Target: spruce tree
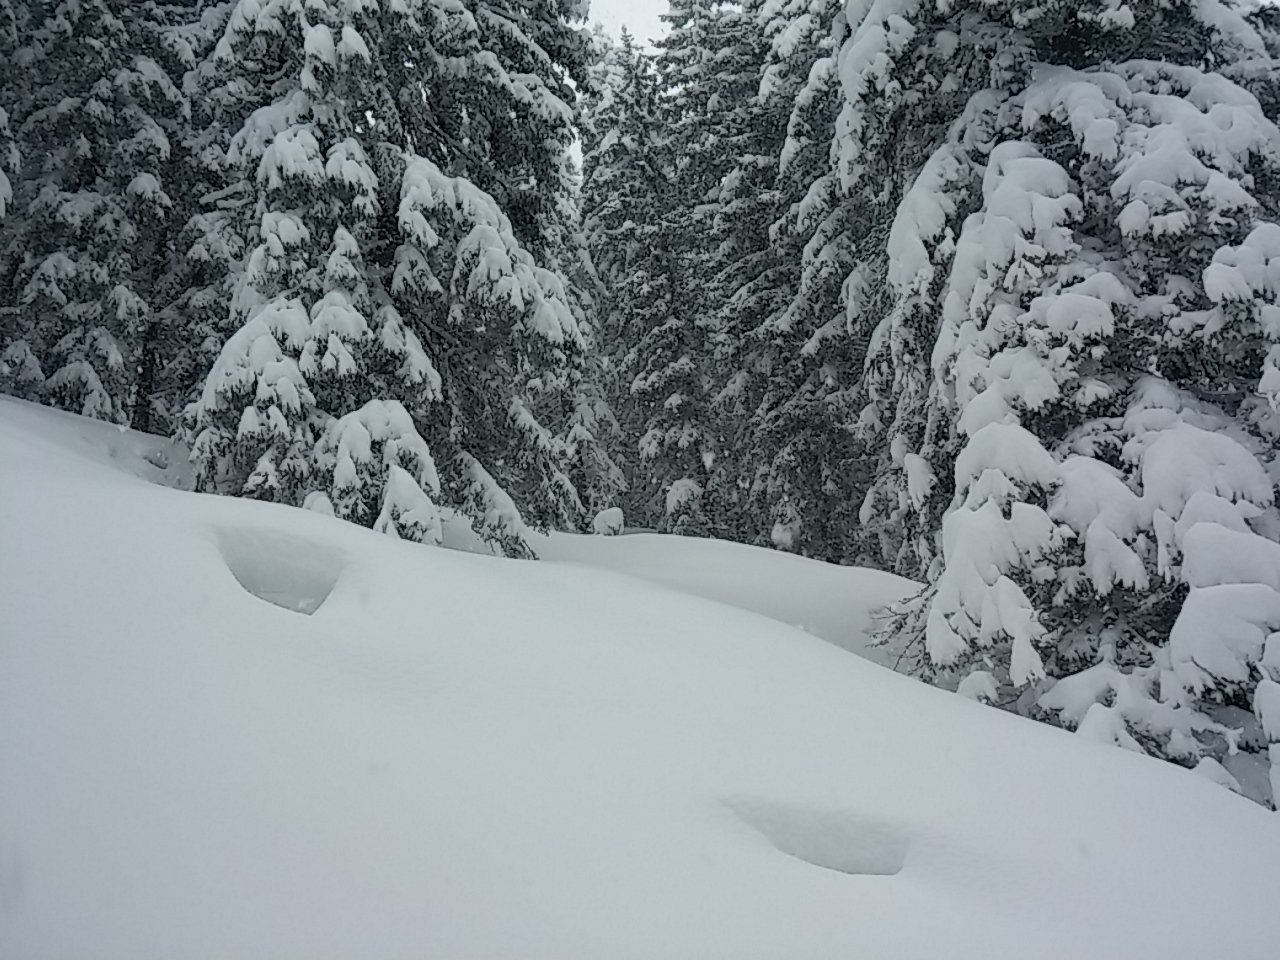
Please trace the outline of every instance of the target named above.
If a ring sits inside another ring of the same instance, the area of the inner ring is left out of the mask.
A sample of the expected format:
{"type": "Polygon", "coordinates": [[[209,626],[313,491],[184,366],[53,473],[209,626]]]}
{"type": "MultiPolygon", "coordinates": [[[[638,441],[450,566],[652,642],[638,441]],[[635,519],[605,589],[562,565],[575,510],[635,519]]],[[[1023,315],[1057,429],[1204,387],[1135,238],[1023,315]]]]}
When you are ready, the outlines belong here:
{"type": "Polygon", "coordinates": [[[1276,226],[1280,133],[1253,95],[1224,74],[1266,53],[1264,42],[1233,5],[1221,3],[952,4],[944,8],[904,1],[855,4],[840,61],[845,96],[839,169],[847,202],[880,189],[888,201],[874,230],[888,239],[859,247],[864,264],[887,263],[888,286],[882,298],[850,298],[850,308],[879,318],[868,370],[872,402],[865,414],[885,449],[879,482],[866,504],[891,561],[929,579],[929,590],[895,625],[918,637],[917,668],[938,682],[1078,729],[1089,736],[1220,773],[1220,763],[1246,794],[1271,801],[1262,766],[1274,726],[1266,638],[1280,627],[1280,515],[1276,510],[1277,391],[1274,269],[1280,262],[1280,227],[1276,226]],[[906,173],[886,182],[886,166],[906,173]]]}
{"type": "Polygon", "coordinates": [[[668,183],[661,187],[652,209],[653,238],[646,259],[636,268],[634,296],[647,305],[646,316],[621,364],[629,383],[629,398],[638,432],[638,471],[644,482],[632,485],[643,516],[663,531],[692,534],[727,533],[707,493],[721,445],[711,406],[710,366],[717,337],[709,277],[713,273],[711,237],[716,197],[721,179],[730,161],[718,142],[715,117],[723,107],[718,95],[723,82],[718,63],[725,9],[710,0],[674,0],[663,18],[669,25],[669,34],[659,42],[655,65],[659,87],[658,118],[664,133],[654,152],[653,168],[663,171],[668,183]]]}
{"type": "Polygon", "coordinates": [[[0,36],[8,75],[1,89],[12,143],[4,149],[13,208],[0,229],[0,288],[3,292],[5,389],[90,416],[148,427],[153,382],[155,317],[163,306],[175,220],[177,140],[183,132],[188,106],[180,87],[182,67],[170,30],[184,11],[180,4],[86,0],[79,3],[9,3],[4,10],[0,36]]]}
{"type": "MultiPolygon", "coordinates": [[[[10,76],[0,82],[0,221],[8,212],[13,200],[13,180],[17,177],[20,166],[20,153],[10,125],[8,108],[18,97],[17,78],[12,75],[15,71],[9,71],[10,76]]],[[[0,0],[0,51],[6,55],[6,62],[12,63],[19,46],[18,11],[11,0],[0,0]]]]}
{"type": "Polygon", "coordinates": [[[560,271],[570,245],[562,221],[573,116],[566,72],[576,68],[577,33],[559,5],[539,4],[520,14],[496,3],[445,9],[420,1],[387,7],[285,0],[238,3],[215,53],[215,67],[230,74],[256,107],[232,139],[227,161],[252,183],[256,236],[233,307],[239,330],[227,340],[193,411],[194,448],[204,488],[300,504],[321,494],[338,516],[431,541],[440,528],[429,516],[439,503],[467,513],[482,535],[510,554],[525,554],[524,523],[571,524],[581,506],[565,470],[567,424],[544,424],[546,392],[562,389],[584,344],[573,298],[560,271]]]}
{"type": "Polygon", "coordinates": [[[659,115],[659,84],[653,58],[639,49],[625,30],[618,44],[601,42],[583,113],[583,229],[595,279],[595,301],[604,393],[625,437],[634,445],[620,457],[628,488],[622,500],[630,523],[655,526],[663,522],[663,490],[649,460],[642,460],[636,441],[649,428],[648,410],[632,391],[639,359],[636,344],[667,317],[674,297],[670,280],[658,258],[666,256],[662,218],[671,205],[669,183],[673,170],[659,115]]]}
{"type": "Polygon", "coordinates": [[[196,0],[169,33],[183,68],[182,87],[191,109],[174,149],[180,155],[175,171],[184,186],[175,205],[174,236],[166,253],[170,260],[162,301],[166,305],[154,316],[152,341],[155,357],[149,413],[153,432],[175,435],[185,432],[184,414],[200,394],[205,377],[225,342],[235,330],[231,314],[231,304],[246,253],[256,239],[256,225],[249,222],[253,201],[252,181],[226,159],[233,137],[252,108],[242,98],[235,75],[226,76],[211,56],[224,32],[234,4],[231,0],[196,0]]]}
{"type": "MultiPolygon", "coordinates": [[[[7,258],[14,255],[14,250],[7,251],[3,243],[3,220],[12,213],[15,189],[21,166],[21,155],[10,119],[11,112],[19,101],[27,96],[19,70],[7,70],[0,77],[0,282],[7,280],[10,271],[6,264],[7,258]]],[[[43,381],[43,371],[26,341],[17,335],[18,320],[17,308],[4,288],[0,287],[0,321],[7,332],[0,337],[0,391],[21,396],[34,394],[43,381]]],[[[7,63],[16,64],[21,44],[21,32],[29,15],[27,4],[10,0],[0,0],[0,57],[7,63]]]]}
{"type": "Polygon", "coordinates": [[[770,304],[776,302],[783,281],[779,252],[768,233],[776,214],[777,193],[775,189],[779,117],[766,115],[766,105],[759,97],[766,47],[757,19],[760,3],[722,10],[716,23],[715,88],[706,109],[707,136],[719,155],[707,179],[718,178],[706,203],[701,232],[701,265],[712,332],[708,380],[710,423],[716,435],[716,455],[708,474],[708,503],[720,535],[759,540],[770,528],[760,522],[753,481],[768,463],[756,441],[753,416],[761,385],[770,375],[753,335],[770,304]]]}
{"type": "Polygon", "coordinates": [[[853,230],[866,213],[856,205],[841,205],[829,156],[840,102],[835,56],[843,29],[842,4],[826,0],[795,0],[746,8],[766,45],[745,135],[755,139],[726,183],[720,218],[744,255],[726,262],[721,278],[724,342],[738,357],[726,365],[732,378],[720,395],[721,406],[738,408],[736,448],[745,452],[739,473],[748,484],[748,505],[743,517],[747,538],[830,560],[862,560],[854,539],[856,502],[865,483],[860,465],[865,457],[851,430],[864,338],[847,329],[843,299],[846,275],[853,258],[853,230]]]}

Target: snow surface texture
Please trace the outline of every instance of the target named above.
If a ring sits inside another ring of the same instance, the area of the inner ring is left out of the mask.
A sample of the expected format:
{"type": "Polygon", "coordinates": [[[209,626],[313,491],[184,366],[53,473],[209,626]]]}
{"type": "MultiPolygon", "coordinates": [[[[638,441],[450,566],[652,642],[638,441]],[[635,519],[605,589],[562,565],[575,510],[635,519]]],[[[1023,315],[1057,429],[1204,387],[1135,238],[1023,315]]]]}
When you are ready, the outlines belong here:
{"type": "MultiPolygon", "coordinates": [[[[1202,778],[930,689],[776,622],[604,570],[482,557],[401,542],[306,510],[166,490],[140,481],[153,441],[10,401],[0,402],[0,771],[0,956],[7,958],[513,958],[922,958],[944,946],[948,958],[1275,957],[1275,892],[1280,889],[1280,818],[1202,778]]],[[[595,542],[642,551],[657,538],[618,537],[595,542]]]]}
{"type": "Polygon", "coordinates": [[[611,538],[554,533],[549,536],[530,535],[529,540],[542,561],[573,563],[628,574],[681,592],[754,612],[807,632],[874,661],[891,666],[899,651],[891,645],[873,646],[867,642],[878,610],[917,592],[920,586],[912,581],[882,571],[824,563],[790,554],[720,540],[642,533],[611,538]]]}

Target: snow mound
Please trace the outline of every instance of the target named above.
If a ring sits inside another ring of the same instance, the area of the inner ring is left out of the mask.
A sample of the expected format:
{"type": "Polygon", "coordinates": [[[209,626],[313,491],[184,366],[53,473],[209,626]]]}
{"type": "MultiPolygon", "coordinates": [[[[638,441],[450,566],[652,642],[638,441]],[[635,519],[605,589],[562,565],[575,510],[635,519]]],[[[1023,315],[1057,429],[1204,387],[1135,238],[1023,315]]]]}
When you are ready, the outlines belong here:
{"type": "MultiPolygon", "coordinates": [[[[22,430],[24,445],[29,454],[36,448],[43,456],[56,458],[64,462],[79,460],[113,467],[111,471],[100,474],[108,481],[128,476],[165,486],[188,490],[192,485],[192,473],[185,449],[168,439],[134,431],[106,422],[79,416],[10,397],[0,395],[0,418],[7,426],[22,430]]],[[[0,450],[7,457],[9,448],[6,444],[0,450]]]]}
{"type": "Polygon", "coordinates": [[[609,536],[616,536],[623,531],[625,523],[623,511],[616,506],[599,511],[593,519],[592,524],[592,530],[596,535],[609,536]]]}
{"type": "MultiPolygon", "coordinates": [[[[834,956],[908,960],[944,952],[952,960],[1012,960],[1039,953],[1061,960],[1210,956],[1273,960],[1275,891],[1280,888],[1280,818],[1199,775],[993,710],[909,680],[783,624],[619,573],[568,563],[511,561],[402,542],[308,510],[164,490],[103,465],[64,416],[0,403],[0,643],[0,951],[4,960],[254,960],[446,958],[609,960],[831,960],[834,956]],[[262,593],[293,608],[326,596],[310,617],[263,603],[262,593]]],[[[728,545],[590,537],[691,572],[728,545]]],[[[747,591],[748,550],[725,593],[747,591]]],[[[823,583],[845,591],[857,573],[835,571],[823,583]]]]}
{"type": "Polygon", "coordinates": [[[883,609],[920,591],[919,583],[874,569],[830,564],[788,553],[714,539],[643,533],[607,538],[553,532],[550,536],[529,535],[530,541],[541,560],[581,565],[623,573],[690,595],[750,611],[800,630],[883,665],[892,665],[900,651],[891,645],[873,646],[867,641],[883,609]]]}

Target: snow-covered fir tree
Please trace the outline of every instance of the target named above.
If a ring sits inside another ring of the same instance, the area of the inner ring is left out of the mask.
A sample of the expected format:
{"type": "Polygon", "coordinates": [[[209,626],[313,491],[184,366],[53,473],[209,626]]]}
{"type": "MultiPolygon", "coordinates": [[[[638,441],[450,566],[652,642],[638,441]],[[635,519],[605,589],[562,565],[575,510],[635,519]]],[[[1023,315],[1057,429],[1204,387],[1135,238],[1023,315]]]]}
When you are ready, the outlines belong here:
{"type": "Polygon", "coordinates": [[[158,361],[154,366],[150,430],[176,436],[184,431],[184,411],[198,398],[206,376],[223,344],[235,330],[230,306],[246,252],[256,235],[256,225],[249,222],[253,199],[251,181],[226,160],[231,139],[252,108],[241,98],[236,76],[224,76],[211,55],[226,28],[234,0],[197,0],[169,33],[183,67],[182,90],[190,106],[190,116],[174,147],[180,156],[175,168],[183,187],[176,201],[172,246],[173,268],[168,274],[162,308],[154,325],[158,361]]]}
{"type": "Polygon", "coordinates": [[[757,20],[759,4],[722,8],[714,27],[714,89],[705,109],[705,139],[711,146],[699,159],[704,171],[695,176],[713,186],[697,209],[699,221],[693,226],[701,247],[697,268],[711,315],[705,326],[714,334],[708,352],[709,424],[715,435],[715,456],[708,473],[706,498],[718,532],[743,539],[762,526],[753,515],[753,479],[761,469],[761,453],[755,442],[752,414],[761,382],[769,377],[758,357],[759,344],[753,337],[762,313],[782,289],[779,252],[767,233],[775,214],[778,117],[765,117],[758,94],[766,47],[757,20]]]}
{"type": "Polygon", "coordinates": [[[718,186],[731,161],[716,137],[717,117],[727,106],[719,97],[723,79],[718,61],[727,17],[725,8],[711,0],[674,0],[663,18],[669,26],[654,61],[659,91],[656,114],[661,136],[651,141],[648,168],[657,174],[657,195],[650,200],[649,243],[642,261],[632,265],[631,296],[647,306],[633,319],[634,331],[620,365],[628,390],[626,419],[638,432],[637,466],[630,499],[641,519],[661,530],[680,533],[728,533],[708,491],[720,445],[712,410],[710,368],[716,338],[714,301],[708,281],[713,272],[711,237],[718,186]]]}
{"type": "MultiPolygon", "coordinates": [[[[565,298],[582,339],[578,349],[563,351],[531,380],[531,412],[554,430],[566,464],[566,471],[589,515],[614,504],[626,483],[612,453],[622,442],[602,381],[606,376],[596,344],[598,320],[582,223],[581,178],[571,151],[582,115],[577,93],[587,87],[587,71],[594,54],[589,32],[573,25],[587,18],[586,0],[536,0],[522,3],[493,3],[478,9],[479,49],[499,51],[506,74],[482,74],[477,78],[494,89],[488,92],[459,87],[459,94],[472,100],[471,113],[482,119],[488,145],[475,163],[464,157],[460,172],[493,196],[512,223],[516,238],[538,263],[561,279],[565,298]],[[539,78],[531,97],[519,89],[527,76],[539,78]]],[[[526,495],[513,488],[511,492],[534,508],[546,498],[532,486],[526,495]]],[[[573,519],[562,510],[539,521],[564,525],[573,519]]],[[[468,146],[477,146],[482,138],[468,134],[468,146]]]]}
{"type": "Polygon", "coordinates": [[[866,214],[855,205],[840,205],[830,159],[835,119],[840,105],[835,56],[843,29],[842,5],[834,0],[789,0],[746,7],[765,43],[747,136],[755,138],[723,185],[720,216],[725,230],[738,237],[739,257],[725,257],[721,278],[724,343],[737,357],[726,365],[729,377],[717,400],[722,410],[738,409],[726,428],[737,432],[734,447],[747,452],[737,472],[749,495],[743,518],[748,538],[831,560],[858,560],[854,513],[864,481],[861,450],[850,431],[852,392],[858,386],[864,340],[847,332],[842,299],[853,246],[853,228],[866,214]]]}
{"type": "MultiPolygon", "coordinates": [[[[658,127],[658,85],[652,57],[644,52],[625,27],[616,42],[603,33],[596,33],[592,65],[583,106],[581,129],[583,160],[582,200],[584,211],[584,231],[601,294],[615,310],[626,306],[626,301],[613,293],[616,284],[625,280],[632,262],[643,250],[645,239],[637,234],[651,220],[651,211],[664,170],[654,168],[658,127]]],[[[615,321],[604,327],[612,334],[624,333],[625,324],[615,321]]]]}
{"type": "MultiPolygon", "coordinates": [[[[572,299],[571,303],[583,337],[583,350],[572,358],[567,378],[555,395],[568,410],[566,444],[567,465],[566,470],[586,510],[582,520],[590,520],[602,511],[617,508],[629,486],[624,469],[627,440],[609,398],[616,382],[613,359],[605,348],[609,334],[605,327],[603,309],[612,299],[593,265],[584,219],[580,183],[571,207],[571,220],[576,226],[566,274],[572,299]]],[[[580,120],[586,116],[587,104],[580,103],[580,120]]]]}
{"type": "Polygon", "coordinates": [[[1265,0],[1240,0],[1240,9],[1244,12],[1249,26],[1256,31],[1263,48],[1247,58],[1222,65],[1223,73],[1235,80],[1256,96],[1267,116],[1274,120],[1280,117],[1280,6],[1265,0]]]}
{"type": "Polygon", "coordinates": [[[857,269],[888,265],[883,296],[849,296],[850,314],[877,318],[864,420],[886,451],[878,483],[863,506],[890,563],[929,579],[929,590],[895,625],[918,633],[918,669],[942,684],[1074,727],[1089,736],[1179,761],[1270,803],[1264,760],[1277,726],[1273,680],[1280,616],[1280,518],[1276,506],[1280,364],[1280,195],[1280,132],[1252,93],[1228,77],[1268,51],[1238,8],[1226,2],[929,3],[918,0],[858,0],[849,7],[851,33],[841,52],[840,177],[848,203],[880,191],[884,200],[857,269]]]}
{"type": "MultiPolygon", "coordinates": [[[[12,210],[14,195],[13,190],[21,167],[21,155],[10,121],[10,111],[19,98],[18,71],[8,69],[0,79],[0,224],[12,210]]],[[[11,334],[0,335],[0,391],[21,395],[28,394],[37,389],[44,375],[26,343],[10,343],[11,334]]],[[[12,0],[0,0],[0,53],[6,57],[6,62],[12,62],[20,46],[19,15],[27,16],[25,5],[16,8],[12,0]]],[[[10,324],[17,328],[17,310],[8,303],[8,297],[0,292],[0,323],[6,331],[10,324]]],[[[0,245],[0,281],[6,277],[8,270],[4,267],[5,249],[0,245]]]]}
{"type": "MultiPolygon", "coordinates": [[[[17,177],[20,166],[20,156],[10,123],[7,106],[17,100],[15,71],[8,71],[9,76],[0,81],[0,219],[4,218],[12,205],[13,195],[13,181],[17,177]]],[[[17,12],[11,0],[0,0],[0,49],[7,53],[16,53],[19,46],[17,12]]]]}
{"type": "Polygon", "coordinates": [[[440,504],[464,511],[482,535],[510,554],[525,554],[524,523],[570,524],[581,506],[564,468],[567,424],[543,423],[543,391],[562,387],[584,340],[560,268],[567,248],[561,225],[573,116],[567,79],[580,45],[573,4],[539,3],[516,9],[490,2],[450,8],[418,1],[393,4],[240,0],[214,55],[215,69],[234,77],[242,96],[256,107],[230,142],[227,160],[253,185],[256,232],[233,308],[238,328],[223,348],[193,411],[194,450],[204,488],[314,506],[415,539],[438,540],[440,504]]]}
{"type": "Polygon", "coordinates": [[[184,4],[103,0],[63,3],[10,1],[0,12],[0,57],[7,66],[0,88],[8,133],[3,149],[9,211],[0,228],[0,310],[4,311],[1,376],[6,390],[94,417],[148,427],[157,355],[157,324],[173,262],[170,253],[176,220],[175,141],[185,127],[188,105],[180,88],[182,63],[169,31],[185,12],[184,4]]]}
{"type": "Polygon", "coordinates": [[[596,279],[596,311],[605,363],[605,391],[631,449],[621,459],[629,483],[624,502],[629,522],[657,526],[665,524],[665,491],[654,465],[653,451],[637,442],[651,427],[653,412],[646,391],[634,389],[644,357],[637,345],[654,330],[666,324],[680,298],[675,284],[677,272],[671,269],[670,222],[675,206],[670,184],[674,173],[674,161],[660,115],[660,84],[653,57],[641,50],[625,30],[618,43],[601,42],[583,114],[583,174],[582,197],[585,236],[596,279]]]}
{"type": "Polygon", "coordinates": [[[565,396],[570,406],[566,443],[567,473],[586,511],[582,520],[589,520],[602,511],[617,507],[628,487],[626,476],[614,453],[626,444],[621,428],[606,394],[604,383],[609,374],[601,349],[598,331],[589,324],[583,327],[584,339],[583,367],[573,373],[566,387],[565,396]]]}

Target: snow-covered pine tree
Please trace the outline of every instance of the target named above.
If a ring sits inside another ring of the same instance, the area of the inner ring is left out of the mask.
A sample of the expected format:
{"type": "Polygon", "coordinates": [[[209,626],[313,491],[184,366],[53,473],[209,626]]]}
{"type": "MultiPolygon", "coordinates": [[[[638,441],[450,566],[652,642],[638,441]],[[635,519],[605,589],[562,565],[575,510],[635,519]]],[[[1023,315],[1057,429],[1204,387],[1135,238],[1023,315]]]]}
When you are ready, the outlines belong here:
{"type": "Polygon", "coordinates": [[[436,502],[464,511],[483,535],[510,554],[527,554],[523,523],[567,523],[580,505],[564,469],[565,440],[534,414],[539,386],[563,376],[583,342],[563,277],[535,261],[522,239],[556,263],[558,226],[545,220],[559,206],[572,121],[563,63],[552,58],[573,46],[564,4],[537,4],[522,13],[495,3],[446,8],[417,0],[388,6],[312,0],[240,1],[214,56],[257,107],[233,139],[228,160],[253,176],[258,233],[234,307],[241,328],[226,342],[194,410],[194,448],[204,487],[295,503],[324,497],[339,516],[431,541],[440,527],[429,518],[436,502]],[[494,196],[511,201],[521,220],[515,224],[494,196]]]}
{"type": "Polygon", "coordinates": [[[842,52],[841,174],[850,198],[882,178],[886,161],[911,171],[880,244],[862,255],[887,258],[889,287],[884,303],[850,301],[881,318],[869,372],[874,384],[869,416],[889,454],[867,512],[896,518],[881,528],[891,558],[908,558],[931,587],[897,625],[919,632],[919,669],[939,683],[1077,728],[1083,734],[1191,765],[1263,802],[1274,802],[1265,767],[1275,728],[1268,636],[1280,630],[1280,517],[1276,507],[1280,259],[1280,132],[1253,95],[1224,75],[1231,67],[1265,55],[1264,43],[1232,4],[1220,2],[950,3],[868,0],[850,6],[851,35],[842,52]]]}
{"type": "Polygon", "coordinates": [[[729,106],[718,96],[725,79],[719,71],[727,10],[714,0],[673,0],[663,18],[670,27],[655,60],[659,89],[658,117],[663,133],[650,166],[665,171],[669,180],[653,207],[653,236],[647,257],[635,268],[633,296],[647,305],[643,326],[631,340],[621,370],[629,382],[630,420],[639,426],[638,464],[632,499],[645,521],[665,531],[693,534],[728,533],[708,495],[708,485],[720,446],[711,400],[710,362],[714,354],[716,313],[708,282],[714,271],[712,233],[717,190],[731,160],[717,141],[717,116],[729,106]]]}
{"type": "MultiPolygon", "coordinates": [[[[21,166],[21,156],[10,120],[10,110],[25,94],[19,80],[21,73],[12,69],[0,74],[0,223],[12,211],[15,186],[21,166]]],[[[21,396],[33,394],[43,381],[43,373],[25,341],[10,342],[10,335],[0,335],[0,391],[21,396]]],[[[7,63],[15,63],[21,36],[29,12],[25,3],[15,4],[14,0],[0,0],[0,57],[7,63]],[[19,17],[23,18],[24,24],[20,28],[19,17]]],[[[0,291],[0,324],[17,326],[17,308],[11,304],[8,296],[0,291]]],[[[9,275],[6,250],[0,232],[0,283],[9,275]]]]}
{"type": "Polygon", "coordinates": [[[718,176],[702,213],[699,274],[705,277],[706,307],[710,312],[709,328],[714,334],[709,353],[710,424],[716,435],[716,456],[708,471],[706,500],[717,532],[738,539],[766,540],[770,525],[759,520],[760,504],[753,502],[753,480],[768,462],[755,442],[753,415],[763,382],[769,380],[754,333],[783,288],[779,250],[770,240],[768,228],[776,217],[777,194],[775,184],[782,117],[765,115],[766,102],[758,97],[767,44],[758,22],[760,2],[722,9],[715,25],[715,90],[706,107],[706,136],[719,157],[703,159],[706,181],[718,176]]]}
{"type": "Polygon", "coordinates": [[[1280,6],[1266,0],[1240,0],[1240,7],[1245,13],[1248,24],[1257,32],[1263,48],[1250,57],[1222,66],[1223,73],[1235,80],[1257,97],[1266,115],[1274,121],[1280,122],[1280,6]]]}
{"type": "MultiPolygon", "coordinates": [[[[638,403],[631,389],[640,355],[633,349],[649,331],[665,322],[677,297],[662,264],[665,216],[672,203],[670,188],[673,166],[659,116],[659,85],[653,58],[640,49],[625,29],[616,45],[601,38],[596,62],[592,69],[582,121],[583,153],[582,208],[587,247],[595,275],[595,309],[604,364],[603,385],[606,397],[619,422],[621,435],[634,441],[648,430],[648,408],[638,403]]],[[[662,484],[636,450],[621,458],[629,489],[623,500],[629,522],[657,526],[664,516],[662,484]]]]}
{"type": "Polygon", "coordinates": [[[572,206],[572,221],[578,227],[567,273],[571,302],[583,339],[583,348],[570,362],[568,374],[556,396],[567,410],[566,471],[586,511],[581,519],[588,523],[602,511],[618,507],[628,486],[620,461],[627,442],[609,399],[613,376],[613,361],[603,347],[604,335],[600,306],[606,295],[594,268],[584,224],[579,192],[572,206]]]}
{"type": "MultiPolygon", "coordinates": [[[[482,74],[481,83],[493,91],[463,90],[472,102],[470,112],[483,121],[489,144],[480,164],[464,159],[459,171],[493,196],[512,224],[515,237],[537,262],[561,279],[570,311],[584,341],[575,349],[558,353],[530,382],[529,409],[551,430],[570,479],[590,514],[613,504],[626,483],[610,449],[621,440],[602,383],[605,375],[595,346],[596,311],[582,222],[581,177],[572,152],[581,113],[575,91],[588,87],[587,71],[594,55],[590,34],[576,25],[587,16],[586,0],[538,0],[519,4],[495,3],[477,8],[480,50],[501,50],[505,73],[482,74]]],[[[530,515],[533,520],[560,525],[572,523],[571,514],[562,510],[546,516],[530,515]]],[[[546,498],[521,496],[514,487],[511,492],[531,504],[527,511],[546,498]]]]}
{"type": "MultiPolygon", "coordinates": [[[[849,325],[867,337],[858,428],[875,468],[859,509],[862,548],[898,573],[927,578],[937,554],[937,531],[952,494],[948,421],[929,408],[930,367],[938,321],[934,301],[945,272],[911,269],[915,224],[930,225],[956,212],[955,199],[937,209],[920,200],[916,185],[946,180],[952,171],[947,159],[928,160],[953,123],[964,124],[969,141],[982,136],[984,117],[979,91],[1017,82],[1011,62],[1021,49],[1002,28],[962,10],[938,29],[917,30],[900,17],[917,9],[867,1],[849,9],[850,29],[838,55],[841,85],[849,98],[851,72],[861,68],[885,70],[893,62],[894,75],[882,82],[878,76],[860,82],[883,109],[863,112],[846,106],[839,117],[833,185],[841,208],[862,211],[853,246],[856,255],[848,273],[844,304],[849,325]],[[923,53],[908,61],[887,59],[885,51],[903,42],[918,42],[923,53]]],[[[944,262],[949,250],[945,231],[939,239],[944,262]]]]}
{"type": "Polygon", "coordinates": [[[570,208],[577,191],[577,176],[571,150],[576,137],[575,94],[572,84],[584,85],[592,51],[589,33],[579,25],[587,18],[586,0],[527,0],[495,2],[480,0],[473,5],[474,36],[468,39],[465,55],[471,61],[458,78],[445,71],[432,79],[467,109],[442,111],[442,130],[457,131],[449,145],[457,169],[450,172],[464,175],[492,197],[510,220],[515,237],[539,264],[564,275],[572,270],[577,255],[575,214],[570,208]]]}
{"type": "Polygon", "coordinates": [[[571,404],[566,441],[567,472],[586,510],[583,520],[589,520],[601,511],[612,508],[620,502],[628,486],[626,477],[613,452],[624,444],[620,425],[605,394],[603,382],[607,374],[596,330],[587,324],[583,329],[584,337],[583,368],[572,375],[566,393],[571,404]]]}
{"type": "Polygon", "coordinates": [[[381,211],[377,197],[378,178],[354,132],[366,102],[356,71],[372,72],[372,58],[362,34],[337,11],[287,3],[237,3],[215,50],[212,72],[234,74],[243,99],[258,106],[231,141],[228,161],[256,180],[258,243],[250,256],[234,310],[239,328],[222,347],[196,407],[193,449],[203,488],[299,504],[316,486],[312,479],[314,449],[333,418],[361,408],[372,397],[351,395],[378,389],[355,357],[374,342],[370,327],[373,295],[364,279],[358,235],[367,240],[381,211]],[[308,373],[317,375],[336,396],[323,399],[341,404],[336,410],[319,407],[308,373]]]}
{"type": "Polygon", "coordinates": [[[0,287],[6,319],[0,353],[4,357],[6,389],[93,417],[147,426],[154,365],[154,317],[163,295],[174,223],[174,138],[184,128],[187,106],[179,85],[181,67],[168,31],[183,11],[180,4],[115,0],[83,0],[77,3],[9,3],[0,36],[7,76],[2,88],[9,127],[23,161],[20,174],[10,185],[13,209],[0,228],[0,287]]]}
{"type": "Polygon", "coordinates": [[[475,453],[520,505],[526,519],[539,524],[571,525],[579,507],[578,497],[562,467],[568,458],[580,465],[593,454],[577,416],[579,395],[590,398],[590,372],[583,367],[585,304],[569,281],[579,269],[578,212],[572,197],[577,185],[569,151],[574,139],[573,81],[583,84],[590,48],[586,32],[575,25],[586,15],[582,0],[538,0],[527,4],[477,3],[474,12],[475,31],[454,58],[468,67],[443,70],[433,76],[431,88],[448,108],[430,107],[442,157],[449,157],[450,171],[467,178],[494,198],[516,240],[537,264],[536,281],[544,286],[543,304],[568,311],[556,324],[515,324],[511,351],[520,364],[504,374],[518,393],[501,409],[485,412],[489,399],[478,394],[465,416],[478,427],[491,423],[504,425],[490,453],[477,444],[475,453]]]}
{"type": "MultiPolygon", "coordinates": [[[[592,259],[585,212],[587,200],[580,173],[565,219],[576,227],[568,245],[565,272],[572,304],[583,338],[583,348],[569,368],[565,382],[547,398],[558,401],[567,409],[566,470],[586,509],[584,520],[617,505],[628,484],[620,459],[626,442],[609,400],[614,382],[612,357],[602,347],[608,336],[604,328],[604,310],[611,299],[610,291],[601,281],[592,259]]],[[[592,115],[593,91],[598,88],[599,70],[594,65],[579,97],[578,114],[584,150],[592,140],[586,129],[592,115]]],[[[599,26],[594,41],[600,45],[609,41],[599,26]]],[[[600,46],[595,56],[603,56],[604,46],[600,46]]]]}
{"type": "Polygon", "coordinates": [[[756,235],[766,242],[753,259],[743,258],[739,277],[726,276],[723,323],[736,331],[725,338],[742,352],[721,403],[735,395],[749,419],[738,446],[750,449],[755,468],[751,481],[748,538],[831,560],[857,560],[853,506],[865,482],[859,467],[862,453],[847,426],[852,420],[850,393],[858,384],[864,338],[846,329],[842,296],[852,253],[853,232],[866,214],[854,204],[840,205],[830,158],[835,118],[841,104],[834,57],[845,28],[841,4],[835,0],[791,0],[748,8],[767,43],[756,101],[759,168],[770,158],[772,183],[765,189],[760,168],[726,182],[724,211],[731,220],[743,217],[750,229],[767,214],[768,220],[756,235]]]}
{"type": "MultiPolygon", "coordinates": [[[[10,126],[8,106],[17,100],[17,82],[16,71],[10,70],[7,77],[0,81],[0,221],[7,213],[13,201],[13,181],[17,176],[20,166],[20,154],[10,126]]],[[[14,7],[12,0],[0,0],[0,51],[8,57],[15,55],[19,45],[18,11],[14,7]]]]}
{"type": "Polygon", "coordinates": [[[231,316],[231,304],[247,249],[257,237],[257,224],[249,223],[253,200],[252,181],[226,159],[233,134],[239,130],[252,107],[241,97],[236,76],[225,76],[210,55],[224,33],[234,0],[197,0],[169,33],[183,68],[182,89],[190,105],[190,117],[175,147],[180,156],[177,171],[184,188],[175,198],[175,235],[169,253],[172,263],[160,301],[166,305],[152,318],[156,353],[150,411],[152,432],[180,435],[184,429],[183,414],[199,396],[207,374],[224,343],[236,329],[231,316]]]}

